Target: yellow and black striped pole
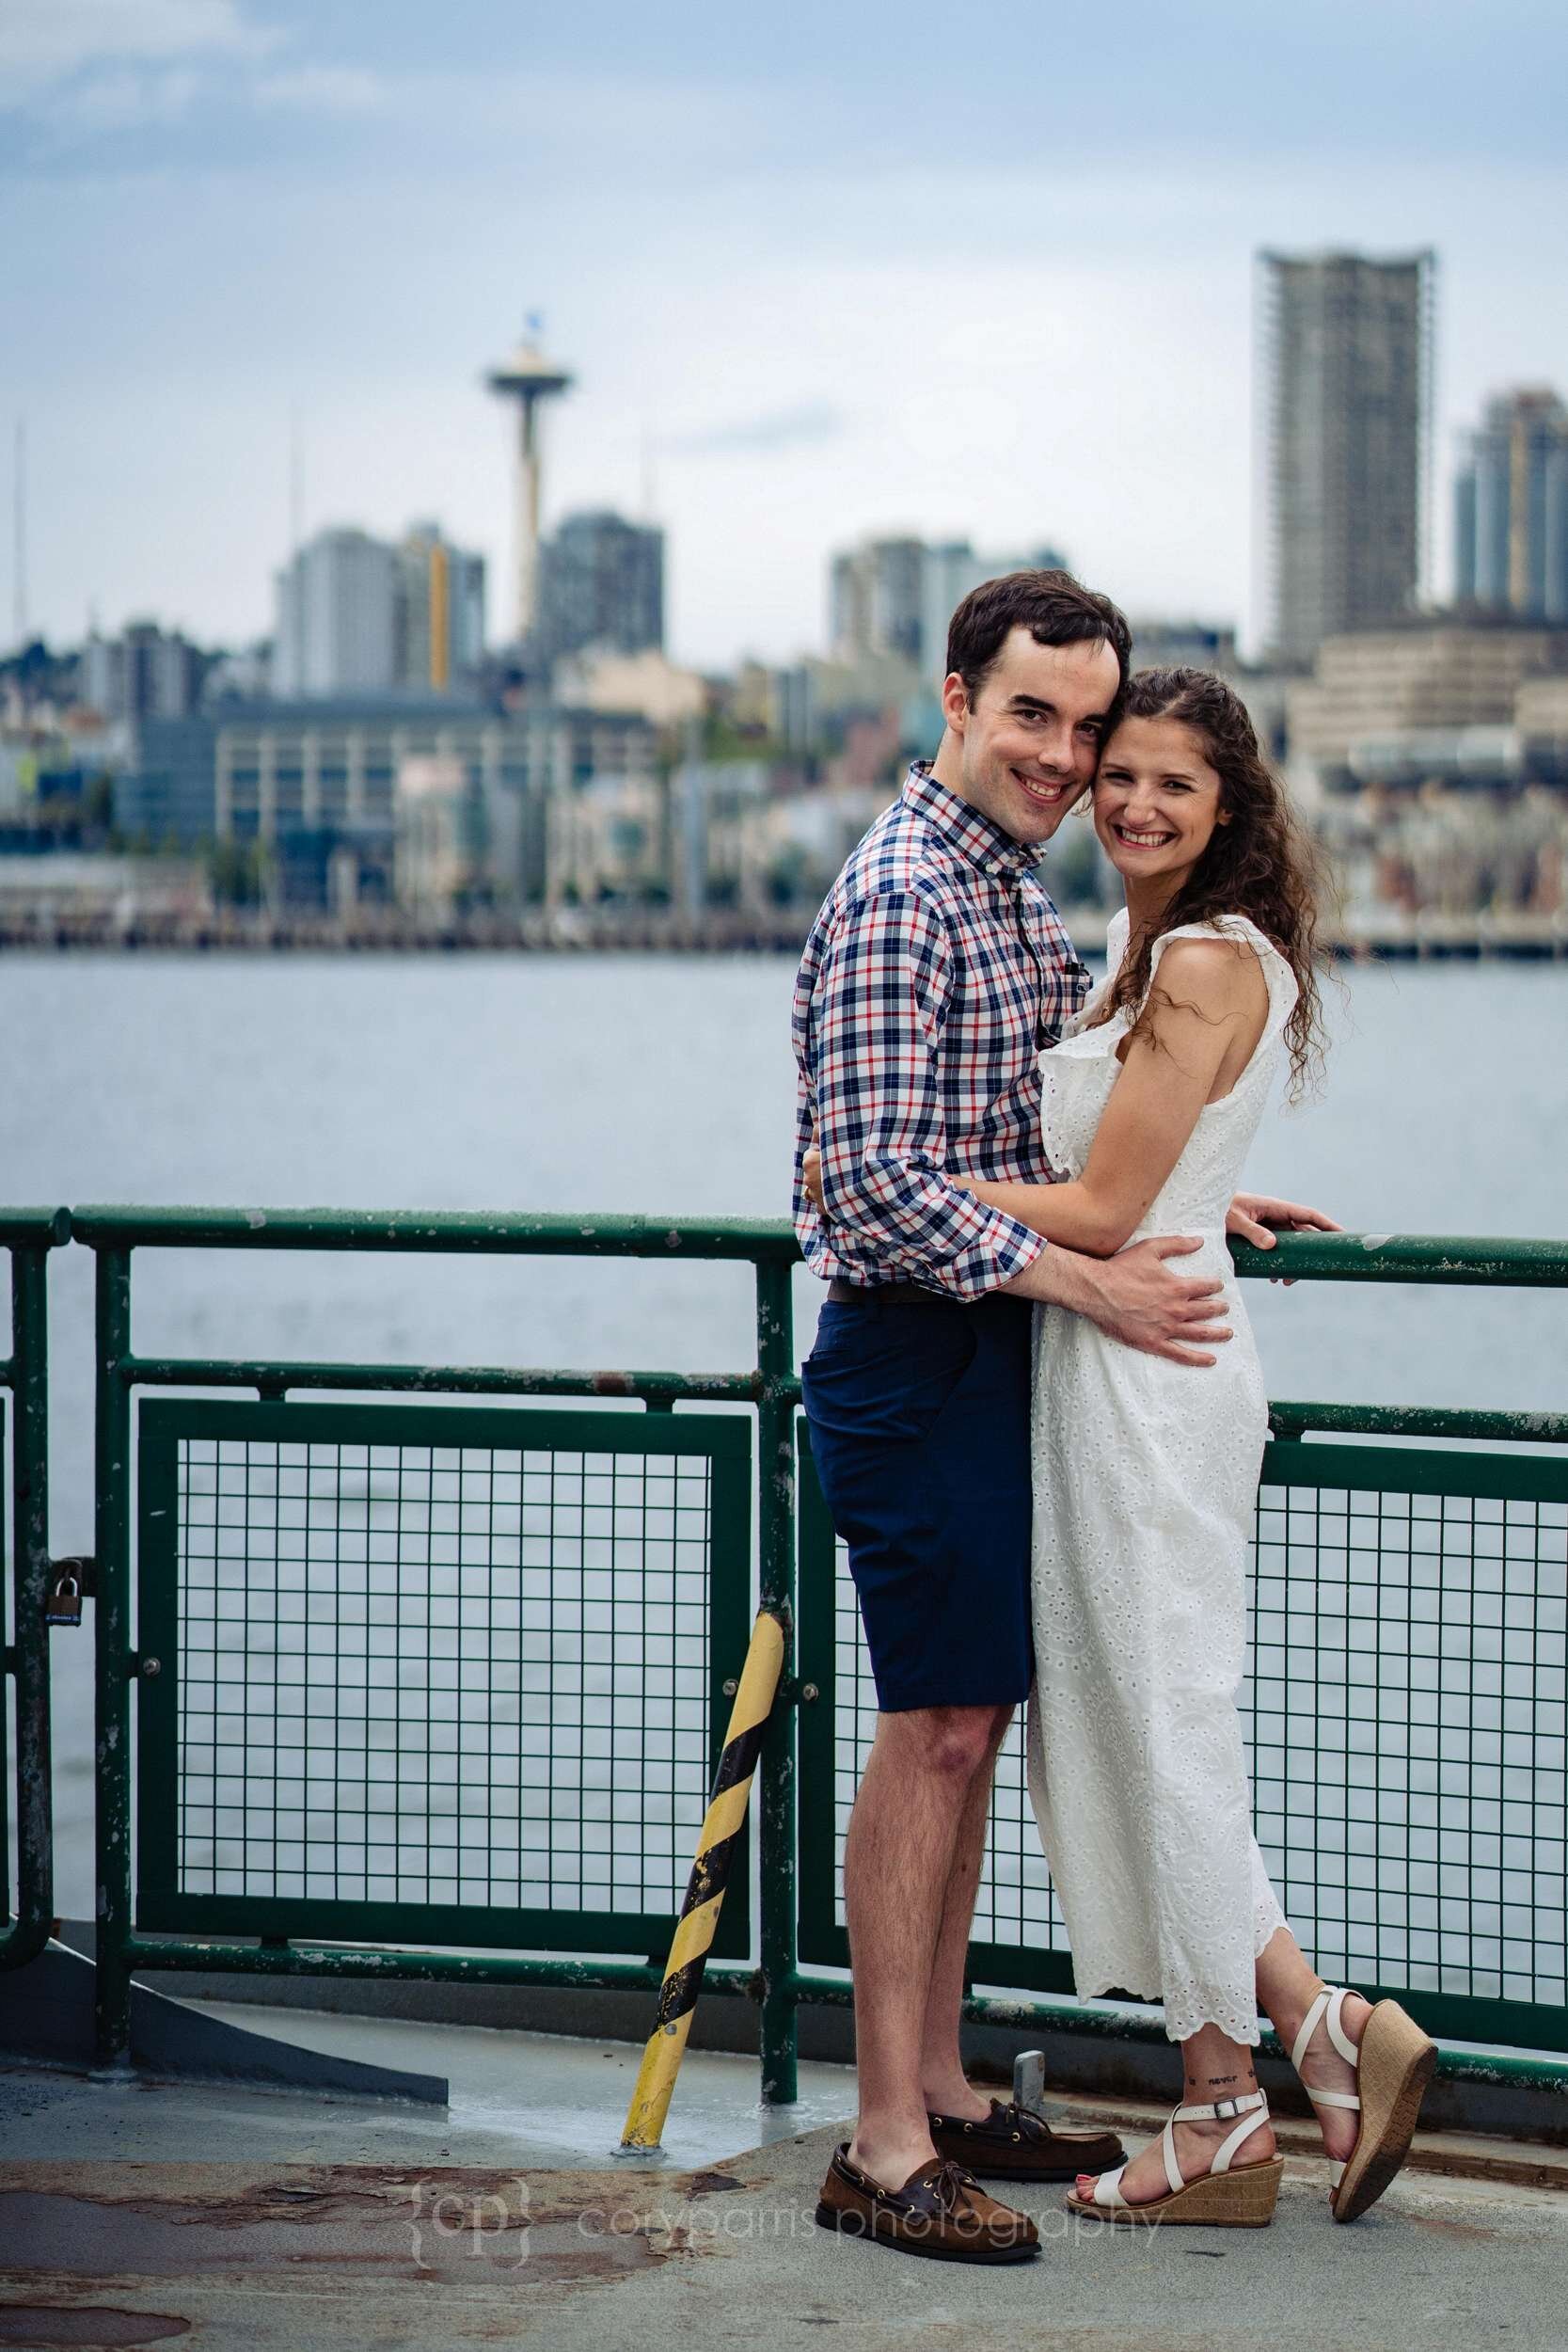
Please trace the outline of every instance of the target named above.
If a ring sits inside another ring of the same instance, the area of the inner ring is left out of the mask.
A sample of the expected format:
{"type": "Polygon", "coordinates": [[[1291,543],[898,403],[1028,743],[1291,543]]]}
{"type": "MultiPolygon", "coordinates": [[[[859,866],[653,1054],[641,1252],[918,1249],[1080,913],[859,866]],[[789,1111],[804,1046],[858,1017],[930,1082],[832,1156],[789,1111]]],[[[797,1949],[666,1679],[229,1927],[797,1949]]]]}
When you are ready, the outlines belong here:
{"type": "Polygon", "coordinates": [[[725,1740],[660,1991],[654,2030],[647,2043],[627,2116],[622,2149],[636,2150],[657,2148],[689,2029],[724,1895],[733,1853],[744,1819],[760,1746],[785,1656],[784,1631],[779,1619],[767,1611],[758,1613],[733,1705],[725,1740]]]}

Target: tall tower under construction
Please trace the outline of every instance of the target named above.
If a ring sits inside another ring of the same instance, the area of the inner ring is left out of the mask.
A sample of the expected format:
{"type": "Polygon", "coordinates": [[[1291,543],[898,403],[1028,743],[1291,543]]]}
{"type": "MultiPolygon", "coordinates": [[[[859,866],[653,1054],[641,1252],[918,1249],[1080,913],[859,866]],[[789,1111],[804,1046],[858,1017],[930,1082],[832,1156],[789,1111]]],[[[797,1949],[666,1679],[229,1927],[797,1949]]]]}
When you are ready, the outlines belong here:
{"type": "Polygon", "coordinates": [[[1257,294],[1262,560],[1269,644],[1279,659],[1308,662],[1324,638],[1409,613],[1418,604],[1425,564],[1435,256],[1428,251],[1383,260],[1350,253],[1259,254],[1257,294]]]}
{"type": "Polygon", "coordinates": [[[517,644],[527,644],[534,629],[538,614],[541,491],[541,448],[538,412],[545,400],[569,389],[573,377],[544,356],[534,340],[539,323],[531,319],[524,342],[486,378],[490,390],[517,404],[517,438],[515,462],[514,632],[517,644]]]}

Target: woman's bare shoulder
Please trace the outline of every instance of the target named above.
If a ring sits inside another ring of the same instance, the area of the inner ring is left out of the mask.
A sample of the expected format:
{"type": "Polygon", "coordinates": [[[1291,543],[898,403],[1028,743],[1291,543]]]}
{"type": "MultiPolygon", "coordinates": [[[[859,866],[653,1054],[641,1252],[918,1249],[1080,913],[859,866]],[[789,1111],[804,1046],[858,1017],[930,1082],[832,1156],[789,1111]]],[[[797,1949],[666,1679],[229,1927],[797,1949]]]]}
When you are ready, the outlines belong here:
{"type": "Polygon", "coordinates": [[[1161,956],[1158,974],[1161,994],[1193,1006],[1209,1017],[1251,1011],[1267,1004],[1267,984],[1258,954],[1249,940],[1215,930],[1202,934],[1187,933],[1172,939],[1161,956]]]}

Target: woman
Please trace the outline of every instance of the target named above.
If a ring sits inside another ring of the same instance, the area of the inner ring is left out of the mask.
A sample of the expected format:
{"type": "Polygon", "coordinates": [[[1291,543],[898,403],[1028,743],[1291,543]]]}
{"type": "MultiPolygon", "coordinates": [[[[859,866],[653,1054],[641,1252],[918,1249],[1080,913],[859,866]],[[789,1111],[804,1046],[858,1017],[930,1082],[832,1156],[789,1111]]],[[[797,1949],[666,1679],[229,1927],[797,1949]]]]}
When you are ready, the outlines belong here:
{"type": "Polygon", "coordinates": [[[1080,1995],[1124,1993],[1164,2002],[1167,2035],[1181,2044],[1185,2092],[1160,2139],[1111,2172],[1080,2177],[1069,2208],[1110,2219],[1264,2225],[1272,2217],[1282,2169],[1253,2068],[1263,2009],[1320,2112],[1338,2222],[1364,2213],[1402,2164],[1436,2050],[1401,2007],[1322,1983],[1285,1923],[1254,1838],[1236,1693],[1244,1665],[1245,1562],[1268,1418],[1260,1367],[1225,1243],[1225,1217],[1284,1051],[1297,1088],[1319,1047],[1311,858],[1236,693],[1216,675],[1173,668],[1138,673],[1101,756],[1092,796],[1096,834],[1124,881],[1127,905],[1110,926],[1107,979],[1040,1062],[1051,1184],[974,1182],[973,1192],[1065,1247],[1106,1256],[1150,1232],[1200,1234],[1187,1270],[1221,1273],[1233,1335],[1201,1371],[1117,1344],[1085,1318],[1041,1306],[1035,1322],[1033,1608],[1036,1675],[1025,1736],[1028,1785],[1069,1933],[1080,1995]]]}

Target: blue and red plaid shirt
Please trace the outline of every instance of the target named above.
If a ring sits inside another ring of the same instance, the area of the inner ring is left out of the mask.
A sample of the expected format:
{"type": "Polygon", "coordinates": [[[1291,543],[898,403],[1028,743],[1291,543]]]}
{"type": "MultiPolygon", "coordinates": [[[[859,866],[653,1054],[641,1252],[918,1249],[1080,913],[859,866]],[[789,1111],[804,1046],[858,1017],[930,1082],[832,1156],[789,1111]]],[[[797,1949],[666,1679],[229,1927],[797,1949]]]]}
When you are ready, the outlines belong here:
{"type": "Polygon", "coordinates": [[[1088,993],[1088,975],[1032,869],[1038,855],[932,777],[928,761],[914,762],[898,799],[874,824],[847,862],[808,938],[797,979],[791,1026],[799,1073],[793,1221],[813,1271],[868,1286],[909,1280],[970,1300],[1006,1282],[1040,1255],[1045,1241],[1014,1218],[983,1206],[953,1178],[1045,1182],[1038,1057],[1088,993]],[[821,1151],[826,1223],[802,1185],[802,1156],[814,1140],[821,1151]]]}

